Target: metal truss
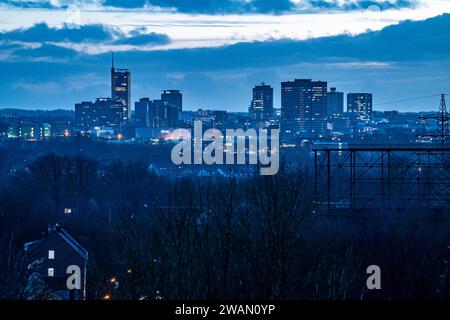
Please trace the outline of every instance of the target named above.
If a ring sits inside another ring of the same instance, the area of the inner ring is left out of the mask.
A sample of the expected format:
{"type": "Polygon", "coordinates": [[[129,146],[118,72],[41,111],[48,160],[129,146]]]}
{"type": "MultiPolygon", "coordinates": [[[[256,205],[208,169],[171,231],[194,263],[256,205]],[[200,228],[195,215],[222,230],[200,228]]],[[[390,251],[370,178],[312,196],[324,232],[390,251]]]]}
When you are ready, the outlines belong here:
{"type": "Polygon", "coordinates": [[[313,147],[315,166],[315,195],[316,203],[329,210],[336,209],[348,209],[405,208],[409,207],[446,208],[450,209],[450,148],[439,146],[371,146],[350,146],[343,148],[338,148],[334,145],[321,145],[313,147]]]}

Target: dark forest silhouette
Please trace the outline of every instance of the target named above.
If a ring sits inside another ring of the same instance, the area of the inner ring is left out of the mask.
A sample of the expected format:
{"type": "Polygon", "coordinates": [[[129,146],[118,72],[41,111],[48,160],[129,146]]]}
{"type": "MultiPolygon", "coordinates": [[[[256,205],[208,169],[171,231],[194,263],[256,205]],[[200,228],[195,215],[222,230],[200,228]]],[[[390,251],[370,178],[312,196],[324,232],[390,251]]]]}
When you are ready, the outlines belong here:
{"type": "Polygon", "coordinates": [[[313,181],[308,170],[282,167],[276,176],[255,176],[248,178],[193,177],[171,178],[157,175],[149,169],[145,160],[113,161],[106,164],[81,156],[42,155],[13,174],[6,173],[8,155],[4,152],[1,163],[2,183],[0,214],[0,299],[26,299],[24,288],[28,274],[22,250],[25,242],[37,238],[48,225],[60,223],[89,251],[88,282],[88,299],[102,299],[106,291],[115,299],[399,299],[436,298],[448,242],[449,220],[442,217],[438,218],[420,210],[369,212],[360,216],[328,216],[319,214],[313,202],[313,181]],[[380,265],[382,272],[382,291],[369,292],[366,287],[366,268],[373,264],[380,265]],[[110,290],[107,280],[114,276],[121,282],[118,290],[110,290]],[[72,208],[71,216],[64,213],[64,208],[72,208]]]}

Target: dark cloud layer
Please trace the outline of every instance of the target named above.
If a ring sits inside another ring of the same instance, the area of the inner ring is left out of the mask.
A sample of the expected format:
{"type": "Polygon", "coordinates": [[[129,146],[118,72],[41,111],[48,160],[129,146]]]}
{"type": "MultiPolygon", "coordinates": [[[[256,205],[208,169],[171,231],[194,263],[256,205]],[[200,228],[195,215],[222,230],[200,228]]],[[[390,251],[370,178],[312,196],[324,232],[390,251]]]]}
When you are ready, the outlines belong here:
{"type": "MultiPolygon", "coordinates": [[[[303,41],[286,40],[246,43],[214,48],[147,51],[136,50],[117,52],[116,61],[117,66],[130,68],[133,74],[133,99],[145,96],[156,97],[161,89],[172,87],[184,90],[187,106],[208,107],[232,106],[243,110],[247,105],[247,99],[252,86],[258,78],[279,87],[279,80],[304,77],[326,80],[350,90],[373,90],[378,96],[385,95],[385,100],[398,100],[398,96],[403,97],[420,94],[426,95],[450,91],[450,77],[448,70],[450,63],[450,15],[446,14],[424,21],[413,22],[409,21],[377,31],[355,36],[344,35],[303,41]],[[381,67],[371,67],[370,62],[381,62],[381,67]]],[[[66,102],[70,108],[74,102],[108,94],[110,54],[88,55],[59,47],[46,45],[35,49],[22,49],[9,45],[7,51],[16,56],[23,57],[22,61],[4,59],[0,64],[2,71],[0,88],[5,94],[0,97],[0,107],[19,106],[43,107],[35,101],[49,106],[62,106],[66,102]],[[13,84],[23,82],[30,84],[43,83],[43,89],[52,90],[56,84],[61,84],[61,89],[37,94],[23,91],[30,86],[13,84]],[[83,90],[69,90],[76,85],[68,80],[76,76],[83,90]]],[[[136,39],[139,34],[132,34],[136,39]]]]}
{"type": "Polygon", "coordinates": [[[162,45],[170,43],[170,38],[166,35],[155,33],[154,32],[148,33],[137,32],[133,32],[128,36],[117,39],[114,43],[117,44],[123,44],[136,46],[145,45],[162,45]]]}
{"type": "Polygon", "coordinates": [[[367,9],[372,6],[377,6],[381,10],[393,9],[410,8],[416,6],[416,1],[407,0],[385,1],[375,1],[363,0],[351,2],[346,2],[342,3],[337,1],[313,0],[308,0],[309,4],[312,8],[323,9],[333,9],[350,10],[354,10],[367,9]]]}
{"type": "MultiPolygon", "coordinates": [[[[102,3],[105,6],[134,9],[149,6],[160,7],[166,9],[172,9],[178,12],[187,13],[221,14],[234,13],[242,14],[253,13],[273,14],[288,13],[293,11],[305,9],[320,10],[326,9],[331,10],[355,10],[366,9],[371,6],[375,5],[382,10],[389,9],[398,9],[406,7],[414,7],[416,0],[375,1],[367,0],[351,1],[343,2],[335,0],[311,0],[303,1],[300,7],[290,0],[254,0],[250,1],[240,0],[103,0],[102,3]]],[[[51,1],[47,0],[28,1],[6,0],[0,0],[0,2],[12,6],[27,8],[44,8],[48,9],[57,8],[51,1]]],[[[67,3],[63,2],[58,8],[63,8],[67,7],[67,3]]],[[[90,2],[88,0],[79,2],[90,2]]]]}
{"type": "Polygon", "coordinates": [[[296,64],[308,62],[342,62],[367,61],[400,62],[423,61],[450,58],[450,15],[446,14],[441,16],[419,22],[407,21],[376,32],[371,32],[357,36],[343,35],[302,41],[286,40],[244,43],[215,48],[210,48],[158,51],[145,52],[141,51],[132,51],[122,53],[127,60],[146,65],[152,64],[152,68],[176,71],[207,70],[224,70],[246,68],[262,68],[269,66],[296,64]]]}
{"type": "Polygon", "coordinates": [[[81,26],[74,28],[66,25],[62,28],[52,28],[44,23],[40,23],[28,28],[17,29],[10,31],[0,33],[0,40],[30,42],[71,42],[75,43],[86,42],[96,42],[111,41],[113,30],[101,25],[97,24],[81,26]]]}
{"type": "MultiPolygon", "coordinates": [[[[192,13],[208,13],[212,14],[237,13],[285,13],[297,9],[301,9],[302,7],[296,6],[291,0],[255,0],[251,1],[235,0],[193,0],[189,1],[181,0],[139,0],[135,1],[121,0],[104,0],[104,5],[123,8],[139,8],[145,6],[158,6],[164,8],[173,8],[179,12],[192,13]]],[[[313,9],[353,10],[366,9],[371,6],[376,5],[382,10],[408,7],[412,7],[416,4],[414,0],[378,1],[361,0],[343,3],[335,0],[310,0],[302,2],[304,8],[313,9]]]]}
{"type": "Polygon", "coordinates": [[[149,45],[166,44],[170,42],[170,38],[166,35],[154,33],[144,33],[143,30],[138,30],[126,35],[115,29],[103,25],[97,24],[77,26],[73,27],[69,25],[65,25],[61,28],[52,28],[44,23],[40,23],[28,28],[17,29],[10,31],[0,32],[0,41],[7,42],[12,42],[16,41],[32,43],[62,42],[77,43],[92,43],[101,44],[101,43],[138,45],[149,45]]]}

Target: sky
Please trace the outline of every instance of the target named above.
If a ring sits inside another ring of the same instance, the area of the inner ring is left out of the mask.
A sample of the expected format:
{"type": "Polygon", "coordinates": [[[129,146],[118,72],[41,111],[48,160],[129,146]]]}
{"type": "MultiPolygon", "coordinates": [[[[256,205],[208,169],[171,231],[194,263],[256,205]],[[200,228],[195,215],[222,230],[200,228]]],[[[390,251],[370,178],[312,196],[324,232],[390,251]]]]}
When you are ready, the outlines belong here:
{"type": "Polygon", "coordinates": [[[409,99],[450,92],[450,0],[189,0],[85,0],[75,1],[53,0],[0,0],[0,91],[0,108],[49,109],[73,109],[75,102],[92,100],[110,95],[110,75],[111,51],[115,52],[116,67],[129,68],[132,74],[132,101],[145,97],[157,99],[162,89],[179,89],[183,92],[184,110],[217,109],[232,111],[246,111],[250,102],[252,86],[261,82],[271,84],[274,88],[276,108],[280,106],[280,82],[300,78],[328,81],[328,86],[346,92],[373,92],[376,110],[423,111],[438,109],[439,98],[433,97],[415,100],[409,99]]]}

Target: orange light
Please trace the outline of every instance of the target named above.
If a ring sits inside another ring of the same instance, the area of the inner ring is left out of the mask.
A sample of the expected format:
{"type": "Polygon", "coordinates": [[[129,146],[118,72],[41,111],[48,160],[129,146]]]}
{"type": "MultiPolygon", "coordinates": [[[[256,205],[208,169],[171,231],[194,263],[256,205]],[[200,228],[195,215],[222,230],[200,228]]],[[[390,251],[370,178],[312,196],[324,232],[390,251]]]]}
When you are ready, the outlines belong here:
{"type": "Polygon", "coordinates": [[[110,279],[111,283],[115,283],[116,282],[116,278],[114,277],[113,277],[110,279]]]}
{"type": "Polygon", "coordinates": [[[110,300],[110,295],[109,294],[105,294],[103,299],[106,300],[110,300]]]}
{"type": "Polygon", "coordinates": [[[127,271],[127,273],[132,273],[132,269],[130,268],[128,268],[127,271]]]}
{"type": "Polygon", "coordinates": [[[118,140],[120,140],[124,137],[123,136],[120,132],[117,136],[118,140]]]}

